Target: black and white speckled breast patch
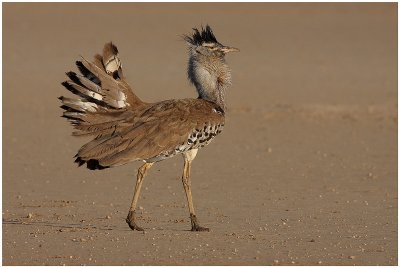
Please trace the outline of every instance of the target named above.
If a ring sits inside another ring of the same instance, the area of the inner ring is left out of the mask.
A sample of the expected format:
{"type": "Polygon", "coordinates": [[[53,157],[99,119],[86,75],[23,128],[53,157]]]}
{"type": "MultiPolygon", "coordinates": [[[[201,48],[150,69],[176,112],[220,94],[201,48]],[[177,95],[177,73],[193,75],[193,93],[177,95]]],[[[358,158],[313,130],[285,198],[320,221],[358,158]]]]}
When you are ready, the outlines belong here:
{"type": "Polygon", "coordinates": [[[174,156],[178,154],[183,153],[190,150],[195,149],[201,148],[209,144],[213,139],[213,138],[223,131],[224,124],[206,124],[202,129],[196,128],[190,133],[186,142],[177,146],[172,150],[164,152],[157,156],[146,160],[146,162],[155,162],[163,160],[174,156]]]}

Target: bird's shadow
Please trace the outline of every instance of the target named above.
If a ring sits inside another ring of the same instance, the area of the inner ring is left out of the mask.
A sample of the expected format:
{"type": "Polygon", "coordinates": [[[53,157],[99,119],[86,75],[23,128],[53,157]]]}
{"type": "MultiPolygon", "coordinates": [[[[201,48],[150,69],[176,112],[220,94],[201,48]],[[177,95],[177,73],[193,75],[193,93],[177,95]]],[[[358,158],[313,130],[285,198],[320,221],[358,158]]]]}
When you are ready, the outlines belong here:
{"type": "Polygon", "coordinates": [[[43,226],[56,228],[65,229],[77,229],[86,230],[90,229],[105,230],[117,230],[119,229],[114,226],[105,226],[87,225],[76,223],[67,223],[69,224],[62,223],[58,223],[46,221],[22,221],[18,219],[3,219],[2,224],[5,225],[18,225],[39,226],[43,226]]]}
{"type": "MultiPolygon", "coordinates": [[[[45,221],[25,221],[18,219],[3,219],[2,224],[5,225],[17,225],[38,226],[42,226],[56,228],[60,228],[60,230],[64,229],[79,230],[93,230],[110,231],[133,232],[129,227],[124,228],[120,228],[114,225],[101,226],[94,224],[89,224],[91,225],[86,224],[72,223],[60,223],[45,221]]],[[[185,230],[174,228],[163,228],[157,227],[159,228],[144,228],[144,233],[152,231],[165,231],[180,232],[184,232],[186,233],[193,232],[189,229],[183,229],[185,230]]],[[[143,233],[141,232],[134,232],[137,233],[143,233]]]]}

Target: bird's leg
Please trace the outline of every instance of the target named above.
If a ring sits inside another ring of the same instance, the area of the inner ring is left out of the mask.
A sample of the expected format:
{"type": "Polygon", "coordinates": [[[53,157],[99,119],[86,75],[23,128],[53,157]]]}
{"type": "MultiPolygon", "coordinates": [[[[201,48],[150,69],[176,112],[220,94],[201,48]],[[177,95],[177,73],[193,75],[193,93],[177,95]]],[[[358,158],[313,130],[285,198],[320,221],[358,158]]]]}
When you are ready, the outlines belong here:
{"type": "Polygon", "coordinates": [[[192,228],[191,231],[209,231],[209,228],[201,227],[198,223],[197,218],[195,214],[192,197],[191,188],[190,172],[191,164],[192,161],[196,155],[197,151],[191,150],[184,154],[184,165],[182,178],[183,186],[184,187],[188,203],[192,228]]]}
{"type": "Polygon", "coordinates": [[[135,223],[135,210],[140,193],[140,191],[142,184],[144,178],[148,170],[154,164],[152,163],[146,163],[138,169],[136,185],[135,186],[133,199],[131,205],[126,221],[132,230],[145,231],[135,223]]]}

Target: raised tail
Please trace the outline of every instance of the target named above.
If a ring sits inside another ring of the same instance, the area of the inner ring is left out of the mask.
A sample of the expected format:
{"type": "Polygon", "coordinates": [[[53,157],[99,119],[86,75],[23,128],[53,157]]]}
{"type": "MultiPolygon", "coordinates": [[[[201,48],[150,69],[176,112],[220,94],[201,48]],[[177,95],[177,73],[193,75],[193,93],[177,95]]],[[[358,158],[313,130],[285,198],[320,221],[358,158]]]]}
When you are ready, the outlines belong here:
{"type": "MultiPolygon", "coordinates": [[[[75,95],[72,97],[59,97],[62,103],[61,107],[64,111],[62,116],[68,119],[75,129],[73,136],[87,136],[85,135],[95,136],[95,140],[102,137],[111,136],[120,128],[126,127],[126,121],[128,116],[132,116],[138,108],[144,104],[133,92],[123,76],[121,61],[118,54],[118,49],[112,42],[105,44],[102,55],[96,55],[94,61],[90,62],[84,59],[75,63],[80,73],[70,72],[65,73],[70,79],[61,83],[68,90],[75,95]]],[[[87,161],[88,168],[102,168],[97,166],[96,160],[82,161],[77,154],[76,162],[81,165],[87,161]]]]}

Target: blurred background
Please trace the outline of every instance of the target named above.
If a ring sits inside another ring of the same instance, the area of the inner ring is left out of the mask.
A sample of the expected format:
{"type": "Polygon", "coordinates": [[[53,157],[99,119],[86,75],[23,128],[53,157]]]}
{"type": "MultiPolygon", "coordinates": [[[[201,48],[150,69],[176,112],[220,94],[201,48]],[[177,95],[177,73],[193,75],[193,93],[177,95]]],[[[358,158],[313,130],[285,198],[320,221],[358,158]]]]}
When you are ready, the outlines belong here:
{"type": "MultiPolygon", "coordinates": [[[[102,227],[105,223],[97,219],[112,213],[110,221],[115,228],[110,235],[129,240],[124,218],[130,203],[137,163],[101,172],[92,172],[75,166],[72,157],[85,140],[71,137],[72,127],[62,118],[57,97],[68,94],[59,84],[66,79],[65,72],[76,69],[74,63],[81,55],[88,59],[102,50],[103,44],[112,40],[118,47],[126,77],[139,97],[150,102],[174,98],[198,97],[186,78],[187,48],[180,36],[191,33],[192,27],[211,26],[219,42],[240,48],[241,52],[226,56],[232,70],[233,84],[227,93],[228,108],[227,123],[224,133],[198,155],[193,168],[194,200],[202,221],[215,232],[207,241],[216,251],[193,252],[207,264],[277,264],[299,264],[370,265],[395,265],[397,261],[397,183],[397,31],[397,3],[95,3],[3,3],[3,265],[40,264],[93,264],[92,260],[98,260],[98,264],[196,264],[191,256],[168,258],[170,253],[156,253],[150,260],[141,256],[151,248],[144,237],[134,250],[129,242],[111,259],[98,245],[113,248],[116,244],[93,234],[96,245],[69,242],[66,252],[60,253],[61,243],[72,239],[71,234],[53,231],[69,224],[80,224],[82,220],[102,227]],[[257,232],[258,239],[241,239],[231,249],[231,233],[243,235],[249,231],[257,232]],[[40,236],[24,243],[29,234],[40,229],[40,236]],[[35,217],[27,219],[32,225],[20,224],[30,212],[35,217]],[[90,259],[86,247],[91,248],[93,255],[90,259]],[[349,235],[359,238],[342,240],[349,235]],[[137,262],[129,262],[131,254],[137,262]],[[26,258],[15,258],[23,253],[26,258]]],[[[149,177],[139,202],[149,227],[165,226],[163,232],[177,232],[189,227],[184,196],[180,181],[181,159],[177,157],[160,164],[149,177]],[[178,220],[172,231],[170,219],[178,220]]],[[[188,239],[176,238],[176,257],[188,247],[188,239]]]]}

